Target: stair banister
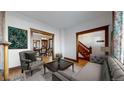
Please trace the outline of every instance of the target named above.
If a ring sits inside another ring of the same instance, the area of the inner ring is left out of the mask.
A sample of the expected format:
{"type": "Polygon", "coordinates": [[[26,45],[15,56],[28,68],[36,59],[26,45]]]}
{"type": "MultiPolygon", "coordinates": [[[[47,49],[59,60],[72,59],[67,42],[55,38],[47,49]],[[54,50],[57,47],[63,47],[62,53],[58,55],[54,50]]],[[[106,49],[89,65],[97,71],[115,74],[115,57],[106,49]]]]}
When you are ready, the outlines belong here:
{"type": "Polygon", "coordinates": [[[9,80],[9,73],[8,60],[8,47],[10,44],[11,43],[4,41],[6,42],[1,42],[0,45],[2,45],[4,48],[4,80],[9,80]]]}
{"type": "Polygon", "coordinates": [[[85,58],[83,59],[89,60],[90,59],[90,55],[92,52],[92,47],[90,46],[89,48],[85,45],[79,41],[78,46],[78,52],[85,58]]]}

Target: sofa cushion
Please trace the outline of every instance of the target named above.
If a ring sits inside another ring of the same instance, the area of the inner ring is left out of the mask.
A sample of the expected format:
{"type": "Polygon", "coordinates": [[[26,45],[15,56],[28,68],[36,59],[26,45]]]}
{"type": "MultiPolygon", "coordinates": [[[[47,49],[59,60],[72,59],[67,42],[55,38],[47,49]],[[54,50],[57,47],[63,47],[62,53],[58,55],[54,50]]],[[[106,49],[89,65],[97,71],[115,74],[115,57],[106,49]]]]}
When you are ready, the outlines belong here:
{"type": "Polygon", "coordinates": [[[111,56],[109,56],[108,59],[108,67],[110,71],[109,73],[111,76],[112,78],[113,73],[117,68],[118,70],[117,64],[111,56]]]}
{"type": "Polygon", "coordinates": [[[113,80],[124,80],[123,78],[124,76],[124,65],[120,62],[114,57],[108,57],[108,62],[111,74],[112,81],[113,80]]]}
{"type": "Polygon", "coordinates": [[[114,79],[117,81],[124,81],[124,76],[121,76],[121,77],[114,79]]]}
{"type": "Polygon", "coordinates": [[[30,69],[32,69],[32,70],[37,68],[42,66],[40,65],[43,65],[43,62],[39,61],[33,61],[35,62],[31,62],[30,65],[30,69]]]}
{"type": "Polygon", "coordinates": [[[61,71],[58,72],[58,73],[65,77],[66,77],[66,79],[73,81],[77,80],[71,76],[70,76],[65,73],[61,71]]]}
{"type": "Polygon", "coordinates": [[[26,58],[32,60],[32,61],[36,61],[36,52],[27,52],[29,53],[24,53],[26,54],[26,58]]]}
{"type": "Polygon", "coordinates": [[[124,65],[115,58],[114,59],[115,61],[122,70],[124,71],[124,65]]]}
{"type": "Polygon", "coordinates": [[[114,72],[121,69],[120,68],[118,65],[113,65],[113,67],[111,67],[111,74],[113,77],[114,72]]]}
{"type": "Polygon", "coordinates": [[[110,55],[108,58],[108,64],[109,66],[113,64],[113,65],[116,64],[114,60],[110,55]]]}
{"type": "Polygon", "coordinates": [[[113,68],[113,67],[117,65],[117,63],[116,63],[112,60],[110,61],[108,61],[109,66],[110,70],[111,72],[113,68]]]}
{"type": "Polygon", "coordinates": [[[121,70],[118,70],[114,71],[112,78],[112,80],[116,80],[123,76],[124,76],[124,71],[120,69],[121,70]]]}
{"type": "Polygon", "coordinates": [[[83,81],[97,81],[101,80],[101,69],[102,65],[94,63],[91,63],[89,62],[78,72],[79,73],[73,76],[76,80],[83,81]]]}
{"type": "Polygon", "coordinates": [[[102,65],[101,78],[102,81],[110,81],[111,80],[109,70],[108,66],[107,61],[104,61],[104,64],[102,65]]]}

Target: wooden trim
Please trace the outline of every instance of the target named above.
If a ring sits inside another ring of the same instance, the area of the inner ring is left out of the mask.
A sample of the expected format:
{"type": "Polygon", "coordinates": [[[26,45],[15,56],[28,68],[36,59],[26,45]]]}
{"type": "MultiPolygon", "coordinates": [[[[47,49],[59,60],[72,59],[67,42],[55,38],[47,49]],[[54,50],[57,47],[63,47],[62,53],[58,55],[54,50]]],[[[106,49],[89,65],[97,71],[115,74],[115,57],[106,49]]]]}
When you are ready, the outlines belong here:
{"type": "Polygon", "coordinates": [[[50,36],[55,34],[52,33],[49,33],[49,32],[36,29],[32,28],[30,28],[31,32],[42,34],[50,36]]]}
{"type": "MultiPolygon", "coordinates": [[[[50,47],[50,42],[52,39],[52,44],[53,42],[53,38],[50,38],[48,42],[49,42],[49,49],[50,47]]],[[[52,47],[53,47],[53,46],[52,45],[52,47]]]]}
{"type": "MultiPolygon", "coordinates": [[[[109,31],[108,25],[105,29],[105,47],[109,47],[109,34],[108,29],[109,31]]],[[[105,55],[108,55],[110,53],[106,52],[105,51],[105,55]]]]}
{"type": "Polygon", "coordinates": [[[114,32],[114,22],[115,19],[114,15],[115,17],[115,13],[116,12],[112,11],[112,25],[113,29],[112,29],[114,32]]]}
{"type": "MultiPolygon", "coordinates": [[[[76,33],[76,59],[78,63],[78,36],[82,34],[93,33],[91,32],[96,32],[100,31],[105,30],[105,47],[109,47],[109,25],[104,26],[100,27],[99,27],[87,30],[79,32],[76,33]]],[[[108,55],[108,52],[105,52],[106,55],[108,55]]]]}
{"type": "Polygon", "coordinates": [[[54,56],[54,38],[55,40],[54,35],[53,33],[52,38],[52,46],[53,44],[52,49],[53,47],[52,56],[53,61],[55,57],[54,56]]]}
{"type": "Polygon", "coordinates": [[[77,62],[77,60],[71,58],[65,57],[63,58],[71,61],[77,62]]]}
{"type": "MultiPolygon", "coordinates": [[[[54,34],[53,33],[49,33],[49,32],[36,29],[32,28],[30,28],[31,34],[36,33],[37,33],[45,35],[52,36],[53,45],[52,43],[53,47],[52,58],[53,60],[54,58],[54,34]]],[[[31,42],[32,42],[32,41],[31,40],[31,42]]]]}
{"type": "Polygon", "coordinates": [[[79,61],[78,58],[78,44],[79,46],[78,38],[78,34],[76,34],[76,57],[77,63],[79,61]]]}
{"type": "Polygon", "coordinates": [[[109,25],[104,26],[100,27],[99,27],[88,30],[83,31],[75,33],[78,35],[89,33],[95,32],[99,31],[104,30],[107,28],[108,28],[109,25]]]}
{"type": "Polygon", "coordinates": [[[10,70],[21,69],[21,66],[17,66],[15,67],[9,68],[9,72],[10,70]]]}
{"type": "Polygon", "coordinates": [[[114,34],[114,25],[115,15],[115,11],[112,11],[112,30],[110,34],[111,34],[111,39],[110,40],[111,44],[110,42],[111,48],[110,46],[111,50],[110,48],[110,54],[112,55],[114,51],[112,47],[113,44],[112,39],[113,39],[112,34],[114,34]]]}
{"type": "Polygon", "coordinates": [[[79,41],[78,40],[79,44],[80,45],[88,51],[89,51],[89,48],[85,45],[79,41]]]}

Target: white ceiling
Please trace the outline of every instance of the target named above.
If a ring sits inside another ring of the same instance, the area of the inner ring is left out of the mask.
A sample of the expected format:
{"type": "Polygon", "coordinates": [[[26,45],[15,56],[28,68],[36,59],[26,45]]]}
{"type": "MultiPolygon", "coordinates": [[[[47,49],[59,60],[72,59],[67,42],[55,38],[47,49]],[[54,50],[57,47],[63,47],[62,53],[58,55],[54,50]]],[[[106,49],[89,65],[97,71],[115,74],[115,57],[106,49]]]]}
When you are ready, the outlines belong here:
{"type": "Polygon", "coordinates": [[[101,16],[104,16],[109,15],[113,12],[105,11],[21,11],[20,13],[24,15],[39,21],[46,24],[59,29],[63,29],[68,28],[82,24],[86,22],[95,18],[95,19],[101,16]]]}

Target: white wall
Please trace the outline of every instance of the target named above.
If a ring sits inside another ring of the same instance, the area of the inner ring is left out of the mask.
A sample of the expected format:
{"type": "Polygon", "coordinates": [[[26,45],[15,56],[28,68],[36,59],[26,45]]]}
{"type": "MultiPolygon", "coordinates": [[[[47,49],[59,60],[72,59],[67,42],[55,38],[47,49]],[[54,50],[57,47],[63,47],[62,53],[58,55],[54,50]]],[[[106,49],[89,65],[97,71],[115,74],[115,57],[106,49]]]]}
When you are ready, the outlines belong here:
{"type": "MultiPolygon", "coordinates": [[[[87,23],[79,25],[80,26],[69,28],[71,29],[66,29],[63,34],[65,34],[62,36],[65,36],[61,39],[63,39],[63,41],[62,45],[64,45],[64,49],[62,51],[65,57],[67,57],[71,58],[76,59],[76,32],[84,31],[89,29],[96,28],[102,26],[109,25],[109,33],[110,31],[109,35],[110,35],[112,27],[112,13],[108,13],[110,14],[99,16],[101,17],[97,17],[91,20],[88,20],[87,23]]],[[[110,39],[110,36],[109,37],[110,39]]]]}
{"type": "Polygon", "coordinates": [[[103,47],[105,47],[105,42],[97,42],[99,40],[104,40],[105,41],[105,31],[103,30],[100,31],[91,33],[83,34],[78,36],[78,40],[82,43],[88,47],[92,47],[92,55],[103,55],[106,53],[100,49],[103,47]]]}
{"type": "Polygon", "coordinates": [[[65,57],[64,52],[65,54],[65,46],[67,45],[63,45],[67,43],[64,43],[66,39],[65,36],[65,34],[68,34],[64,32],[66,31],[63,29],[58,30],[60,31],[60,43],[61,41],[60,46],[61,46],[60,49],[61,47],[61,52],[59,53],[62,53],[62,56],[65,57]]]}
{"type": "Polygon", "coordinates": [[[60,36],[58,29],[56,29],[44,24],[37,21],[29,18],[20,14],[16,12],[6,12],[6,21],[5,19],[6,23],[5,36],[5,40],[9,41],[8,40],[8,26],[11,26],[27,30],[28,32],[28,49],[9,49],[9,68],[13,67],[20,66],[19,53],[20,51],[29,50],[30,50],[30,28],[33,28],[38,29],[44,31],[50,32],[55,34],[55,41],[54,45],[55,43],[54,47],[55,45],[55,51],[54,49],[55,53],[61,52],[60,51],[60,41],[59,36],[60,38],[59,34],[60,36]]]}

